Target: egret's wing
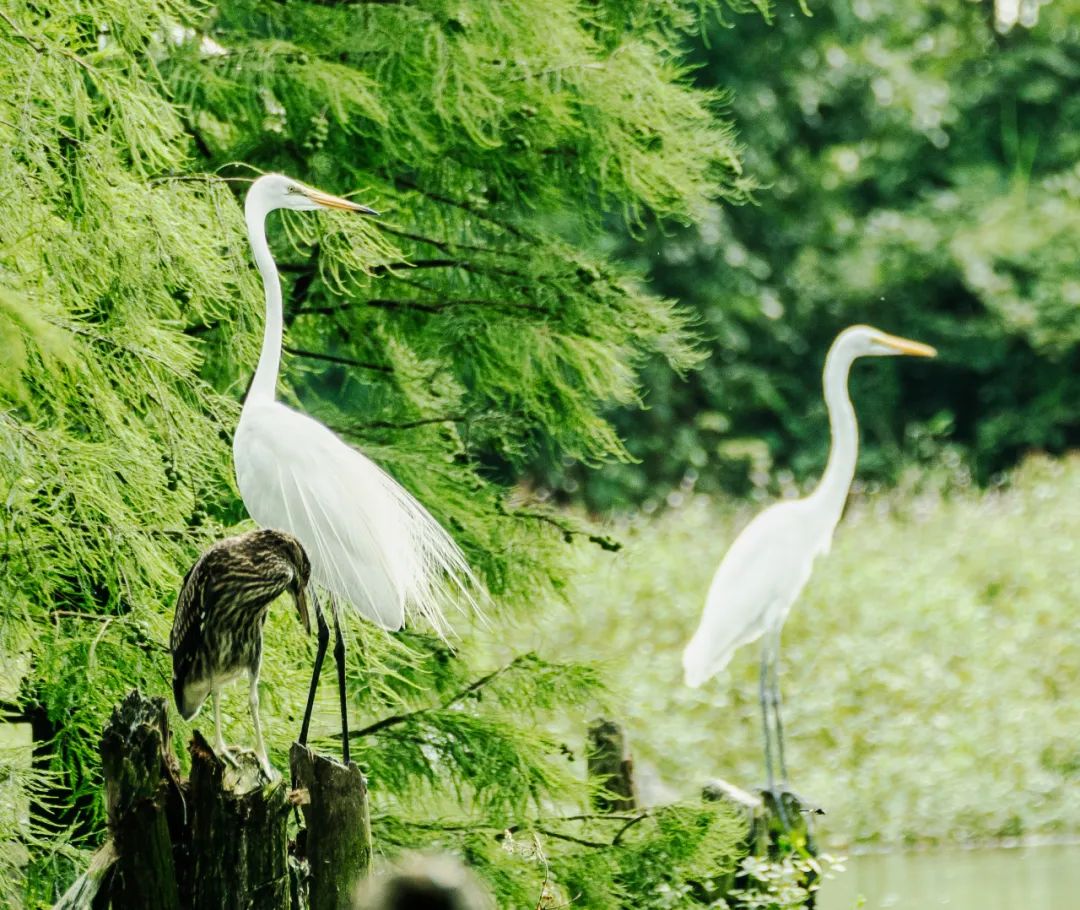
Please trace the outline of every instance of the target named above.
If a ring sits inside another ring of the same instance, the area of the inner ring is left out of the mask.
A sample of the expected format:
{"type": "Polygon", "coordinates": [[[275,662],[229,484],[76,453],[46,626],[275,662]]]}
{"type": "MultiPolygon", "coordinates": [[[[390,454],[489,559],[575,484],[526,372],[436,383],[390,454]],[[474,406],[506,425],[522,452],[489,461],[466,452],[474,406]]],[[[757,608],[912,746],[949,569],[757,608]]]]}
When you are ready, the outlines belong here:
{"type": "Polygon", "coordinates": [[[684,652],[683,661],[687,685],[698,686],[723,669],[736,649],[757,639],[777,622],[798,596],[809,578],[816,549],[808,544],[808,529],[801,502],[778,503],[758,515],[740,534],[725,555],[712,580],[700,624],[684,652]]]}
{"type": "Polygon", "coordinates": [[[366,456],[352,448],[323,425],[278,403],[257,406],[243,416],[234,445],[238,484],[251,516],[262,526],[288,530],[302,542],[311,560],[314,580],[384,628],[397,629],[403,624],[407,604],[441,629],[447,578],[464,587],[470,576],[463,555],[443,528],[408,492],[366,456]]]}

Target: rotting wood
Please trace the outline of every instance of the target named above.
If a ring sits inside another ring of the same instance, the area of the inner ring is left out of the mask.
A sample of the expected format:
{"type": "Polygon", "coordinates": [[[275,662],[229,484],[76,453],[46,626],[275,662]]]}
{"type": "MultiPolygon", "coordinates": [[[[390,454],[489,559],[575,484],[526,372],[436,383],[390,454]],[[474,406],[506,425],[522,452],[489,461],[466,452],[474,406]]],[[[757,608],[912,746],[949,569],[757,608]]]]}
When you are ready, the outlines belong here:
{"type": "Polygon", "coordinates": [[[366,780],[357,765],[351,761],[347,767],[294,742],[290,753],[294,790],[293,802],[299,806],[305,821],[304,837],[297,842],[297,856],[307,863],[307,902],[311,910],[346,910],[352,906],[352,898],[358,884],[371,868],[372,846],[366,780]]]}
{"type": "Polygon", "coordinates": [[[114,907],[153,907],[162,910],[180,910],[181,891],[177,878],[168,815],[169,810],[180,798],[178,765],[172,752],[165,703],[162,698],[146,698],[134,690],[114,710],[101,738],[101,747],[109,831],[117,855],[109,881],[108,897],[114,907]]]}
{"type": "Polygon", "coordinates": [[[117,858],[114,846],[111,840],[106,842],[94,854],[86,871],[78,877],[54,906],[53,910],[96,910],[107,907],[108,883],[117,858]]]}
{"type": "Polygon", "coordinates": [[[172,745],[164,699],[143,697],[136,689],[117,706],[102,735],[101,748],[110,837],[94,855],[88,868],[60,899],[53,910],[131,910],[144,907],[159,910],[299,910],[349,907],[358,880],[369,870],[372,851],[366,784],[356,764],[348,767],[294,746],[294,769],[304,784],[292,792],[281,779],[268,782],[251,750],[234,750],[231,761],[223,761],[198,732],[190,740],[191,777],[183,781],[172,745]],[[301,807],[308,825],[322,826],[317,830],[300,829],[298,845],[289,844],[289,814],[293,806],[301,807]]]}
{"type": "Polygon", "coordinates": [[[597,786],[593,801],[598,811],[605,812],[629,811],[635,809],[638,803],[634,778],[633,763],[625,731],[618,723],[601,718],[591,722],[588,729],[587,770],[589,780],[597,786]]]}
{"type": "Polygon", "coordinates": [[[289,906],[289,878],[287,856],[288,803],[283,781],[268,782],[254,754],[246,750],[233,752],[235,765],[226,764],[197,731],[188,746],[192,761],[189,789],[189,819],[191,831],[192,906],[227,910],[277,910],[289,906]]]}

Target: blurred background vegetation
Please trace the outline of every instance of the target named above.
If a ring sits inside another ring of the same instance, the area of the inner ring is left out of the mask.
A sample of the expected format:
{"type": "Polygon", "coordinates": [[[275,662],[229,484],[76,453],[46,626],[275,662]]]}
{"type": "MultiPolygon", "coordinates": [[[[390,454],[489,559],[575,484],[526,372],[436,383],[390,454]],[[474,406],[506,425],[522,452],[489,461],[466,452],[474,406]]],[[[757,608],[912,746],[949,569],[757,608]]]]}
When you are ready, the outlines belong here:
{"type": "Polygon", "coordinates": [[[1031,450],[1061,453],[1080,441],[1080,130],[1080,6],[1074,2],[810,2],[811,18],[791,4],[777,4],[769,21],[752,15],[706,25],[691,45],[697,83],[729,92],[727,109],[737,125],[746,175],[759,184],[750,205],[716,205],[696,225],[643,227],[609,241],[646,275],[650,287],[691,307],[709,359],[683,378],[658,361],[645,373],[647,411],[621,411],[616,420],[638,462],[585,471],[576,466],[550,472],[553,489],[602,510],[633,502],[657,501],[688,480],[700,489],[746,494],[780,491],[789,478],[800,485],[817,475],[826,460],[828,437],[819,377],[825,350],[839,328],[863,321],[938,345],[942,357],[930,370],[897,363],[855,372],[851,385],[863,428],[859,478],[893,484],[909,464],[959,459],[960,476],[985,484],[1031,450]]]}
{"type": "MultiPolygon", "coordinates": [[[[1059,836],[1080,834],[1080,704],[1075,697],[1080,671],[1080,639],[1074,623],[1080,583],[1075,560],[1080,521],[1074,494],[1080,487],[1080,457],[1031,459],[1000,489],[948,493],[904,487],[854,498],[832,546],[785,625],[782,655],[788,759],[795,789],[828,813],[817,821],[820,835],[833,847],[987,842],[1022,836],[1059,836]]],[[[695,628],[703,596],[721,554],[757,508],[745,502],[697,494],[656,517],[624,520],[617,528],[626,549],[602,560],[583,547],[570,609],[553,609],[538,646],[570,656],[603,658],[632,732],[641,775],[656,800],[684,796],[710,774],[757,786],[763,777],[757,689],[758,652],[752,645],[737,652],[728,671],[698,691],[682,685],[681,650],[695,628]]]]}

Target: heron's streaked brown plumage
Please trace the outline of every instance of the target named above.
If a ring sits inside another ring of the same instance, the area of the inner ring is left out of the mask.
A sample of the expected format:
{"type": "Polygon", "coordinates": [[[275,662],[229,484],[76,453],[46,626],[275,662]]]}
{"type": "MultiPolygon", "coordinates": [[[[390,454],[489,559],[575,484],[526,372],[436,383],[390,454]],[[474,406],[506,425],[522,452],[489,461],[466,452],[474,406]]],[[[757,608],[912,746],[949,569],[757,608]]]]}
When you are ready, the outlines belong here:
{"type": "Polygon", "coordinates": [[[221,687],[245,671],[249,674],[251,707],[258,751],[264,766],[268,769],[258,716],[257,682],[261,663],[263,628],[270,603],[283,593],[291,593],[304,628],[310,630],[306,592],[311,570],[309,560],[300,542],[290,534],[276,530],[260,529],[223,540],[211,546],[187,572],[178,597],[170,641],[173,660],[173,691],[178,710],[186,720],[195,716],[209,694],[215,697],[216,747],[228,756],[221,739],[216,700],[221,687]]]}

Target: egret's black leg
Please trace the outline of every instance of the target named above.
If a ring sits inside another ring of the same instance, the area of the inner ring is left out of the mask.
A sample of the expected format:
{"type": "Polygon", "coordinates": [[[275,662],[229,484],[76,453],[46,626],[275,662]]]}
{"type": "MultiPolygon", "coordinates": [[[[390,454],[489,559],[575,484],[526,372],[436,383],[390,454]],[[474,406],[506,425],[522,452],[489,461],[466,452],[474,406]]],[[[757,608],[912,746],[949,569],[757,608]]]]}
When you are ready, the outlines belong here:
{"type": "Polygon", "coordinates": [[[346,653],[344,640],[341,627],[340,613],[336,597],[332,593],[330,597],[335,633],[335,645],[334,654],[337,667],[337,671],[341,717],[342,749],[343,763],[347,766],[350,761],[350,752],[347,703],[345,661],[346,653]]]}
{"type": "Polygon", "coordinates": [[[759,698],[762,715],[767,785],[769,791],[773,791],[775,785],[771,742],[772,738],[769,716],[767,693],[769,662],[768,661],[769,655],[768,646],[762,647],[759,681],[759,698]]]}
{"type": "Polygon", "coordinates": [[[311,598],[314,608],[317,626],[317,648],[305,711],[298,740],[300,745],[306,745],[316,692],[323,662],[329,641],[329,629],[313,586],[310,588],[311,598]]]}

